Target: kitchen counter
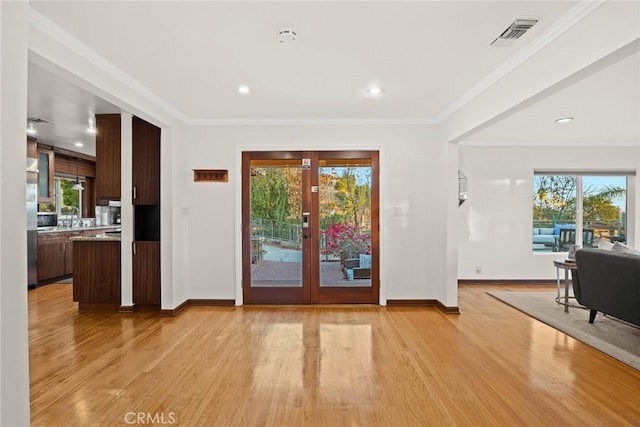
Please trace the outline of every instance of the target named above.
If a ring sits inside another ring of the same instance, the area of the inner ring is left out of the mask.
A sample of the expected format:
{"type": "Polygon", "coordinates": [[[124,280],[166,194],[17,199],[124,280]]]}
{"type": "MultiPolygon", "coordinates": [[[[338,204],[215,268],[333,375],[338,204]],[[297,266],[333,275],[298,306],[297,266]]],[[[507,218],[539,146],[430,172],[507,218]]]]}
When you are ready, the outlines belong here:
{"type": "Polygon", "coordinates": [[[104,234],[100,234],[93,236],[75,236],[68,239],[73,242],[80,241],[121,241],[121,237],[120,234],[106,234],[102,233],[104,234]]]}
{"type": "Polygon", "coordinates": [[[105,226],[96,226],[78,227],[74,227],[60,228],[56,226],[50,227],[41,227],[37,229],[38,234],[46,234],[68,232],[86,231],[99,230],[105,230],[116,229],[120,228],[120,225],[109,225],[105,226]]]}

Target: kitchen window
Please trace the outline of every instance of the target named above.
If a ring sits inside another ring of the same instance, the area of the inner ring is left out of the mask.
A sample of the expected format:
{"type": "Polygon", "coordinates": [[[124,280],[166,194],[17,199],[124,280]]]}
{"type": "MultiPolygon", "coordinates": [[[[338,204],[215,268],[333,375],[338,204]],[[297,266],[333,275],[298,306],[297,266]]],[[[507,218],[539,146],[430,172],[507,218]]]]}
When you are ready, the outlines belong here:
{"type": "MultiPolygon", "coordinates": [[[[57,176],[54,178],[53,195],[53,203],[43,203],[39,204],[39,212],[53,212],[57,214],[59,220],[66,219],[70,219],[75,216],[82,217],[82,210],[83,190],[73,190],[72,187],[75,183],[75,178],[57,176]]],[[[85,181],[79,180],[85,187],[85,181]]]]}

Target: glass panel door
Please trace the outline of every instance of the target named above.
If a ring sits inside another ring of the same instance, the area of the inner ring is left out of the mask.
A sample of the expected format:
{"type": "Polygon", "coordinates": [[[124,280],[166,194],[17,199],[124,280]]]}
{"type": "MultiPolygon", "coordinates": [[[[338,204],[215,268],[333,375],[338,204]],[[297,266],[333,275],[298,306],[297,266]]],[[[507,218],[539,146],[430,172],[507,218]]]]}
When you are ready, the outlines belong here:
{"type": "Polygon", "coordinates": [[[309,303],[309,293],[308,272],[304,267],[304,262],[308,255],[304,242],[302,227],[303,201],[303,184],[308,178],[303,179],[302,152],[266,153],[243,153],[243,238],[244,252],[243,256],[244,298],[247,303],[309,303]]]}
{"type": "Polygon", "coordinates": [[[277,161],[251,160],[251,264],[251,286],[281,286],[302,287],[302,248],[301,217],[302,171],[299,159],[295,164],[289,161],[277,161]]]}
{"type": "Polygon", "coordinates": [[[243,153],[243,297],[245,303],[377,303],[379,298],[378,221],[378,152],[255,152],[243,153]]]}
{"type": "Polygon", "coordinates": [[[320,238],[319,242],[321,257],[319,286],[360,286],[371,287],[371,260],[372,256],[371,245],[371,159],[321,159],[319,163],[318,173],[319,179],[319,212],[320,238]]]}
{"type": "Polygon", "coordinates": [[[313,222],[312,259],[316,261],[311,268],[311,294],[313,303],[379,303],[379,256],[378,247],[379,239],[378,152],[370,151],[337,151],[335,152],[317,152],[312,154],[312,185],[313,217],[318,219],[313,222]]]}

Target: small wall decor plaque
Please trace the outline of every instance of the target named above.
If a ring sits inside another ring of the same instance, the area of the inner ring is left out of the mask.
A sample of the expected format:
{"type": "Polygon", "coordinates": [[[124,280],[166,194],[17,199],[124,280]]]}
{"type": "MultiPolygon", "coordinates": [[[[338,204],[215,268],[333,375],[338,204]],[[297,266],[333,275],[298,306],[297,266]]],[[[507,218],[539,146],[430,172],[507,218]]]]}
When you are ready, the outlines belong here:
{"type": "Polygon", "coordinates": [[[194,182],[228,182],[228,170],[212,170],[194,169],[194,182]]]}

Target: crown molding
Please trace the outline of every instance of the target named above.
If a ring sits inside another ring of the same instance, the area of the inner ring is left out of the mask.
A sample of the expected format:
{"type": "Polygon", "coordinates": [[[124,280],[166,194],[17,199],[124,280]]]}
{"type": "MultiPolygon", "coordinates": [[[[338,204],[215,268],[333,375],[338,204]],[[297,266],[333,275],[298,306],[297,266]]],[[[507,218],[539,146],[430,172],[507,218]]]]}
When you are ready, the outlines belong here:
{"type": "Polygon", "coordinates": [[[553,148],[572,147],[598,147],[602,148],[617,147],[628,147],[640,149],[640,141],[570,141],[565,140],[559,141],[555,140],[543,141],[482,141],[467,140],[456,142],[461,147],[512,147],[516,148],[537,147],[549,147],[553,148]]]}
{"type": "Polygon", "coordinates": [[[210,119],[203,118],[199,119],[188,119],[187,124],[194,126],[326,126],[330,125],[345,126],[372,125],[433,125],[437,123],[433,119],[411,118],[369,118],[355,119],[329,118],[325,119],[303,118],[264,118],[242,119],[210,119]]]}
{"type": "Polygon", "coordinates": [[[437,124],[445,120],[514,70],[541,50],[550,44],[605,3],[607,0],[583,0],[575,6],[558,19],[558,20],[536,39],[526,47],[519,51],[505,62],[481,80],[460,98],[451,105],[438,114],[434,119],[437,124]]]}

